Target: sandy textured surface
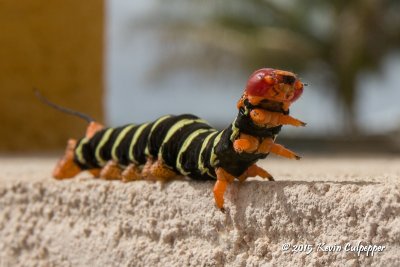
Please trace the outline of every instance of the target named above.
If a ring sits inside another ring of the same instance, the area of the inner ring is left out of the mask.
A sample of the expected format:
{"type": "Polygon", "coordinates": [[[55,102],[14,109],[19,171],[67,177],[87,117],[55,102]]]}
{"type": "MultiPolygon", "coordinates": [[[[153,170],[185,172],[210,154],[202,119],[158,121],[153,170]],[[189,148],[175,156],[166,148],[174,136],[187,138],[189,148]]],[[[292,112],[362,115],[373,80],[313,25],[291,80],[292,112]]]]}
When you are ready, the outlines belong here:
{"type": "Polygon", "coordinates": [[[309,157],[298,162],[288,161],[284,159],[270,159],[262,163],[276,178],[277,182],[266,182],[255,179],[241,184],[237,183],[230,187],[226,195],[227,212],[224,214],[214,208],[211,182],[176,181],[162,186],[157,183],[142,181],[127,184],[91,179],[84,175],[72,180],[58,182],[51,179],[49,175],[55,160],[51,158],[13,158],[1,157],[0,162],[0,266],[183,266],[187,265],[198,266],[291,266],[308,265],[321,266],[329,264],[339,266],[373,265],[378,266],[400,266],[400,159],[344,158],[333,159],[309,157]],[[364,244],[385,246],[384,250],[372,256],[344,251],[347,243],[355,245],[360,241],[364,244]],[[294,252],[294,245],[312,245],[312,252],[294,252]],[[335,252],[321,251],[327,245],[341,247],[343,251],[335,252]],[[282,246],[286,243],[292,244],[289,251],[283,251],[282,246]],[[318,247],[318,243],[325,243],[324,247],[318,247]]]}

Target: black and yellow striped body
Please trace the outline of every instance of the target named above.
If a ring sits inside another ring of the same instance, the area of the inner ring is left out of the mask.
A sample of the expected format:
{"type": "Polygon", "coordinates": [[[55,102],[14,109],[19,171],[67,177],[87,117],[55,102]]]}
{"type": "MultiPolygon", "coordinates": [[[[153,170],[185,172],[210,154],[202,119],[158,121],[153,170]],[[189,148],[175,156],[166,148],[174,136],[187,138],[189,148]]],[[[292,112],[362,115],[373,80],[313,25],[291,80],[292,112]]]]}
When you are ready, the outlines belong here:
{"type": "Polygon", "coordinates": [[[240,110],[236,120],[228,127],[221,131],[215,130],[205,121],[193,115],[188,114],[176,116],[169,115],[160,118],[153,122],[137,125],[130,125],[114,128],[106,128],[98,132],[90,138],[82,138],[77,144],[75,150],[75,161],[82,170],[88,169],[103,168],[108,161],[112,160],[116,162],[123,168],[132,163],[140,167],[144,165],[149,158],[162,161],[165,166],[179,174],[195,179],[203,180],[216,178],[215,168],[221,167],[236,177],[240,176],[249,166],[255,163],[258,159],[265,158],[268,154],[238,153],[233,149],[233,142],[241,132],[248,132],[260,138],[274,138],[280,130],[280,126],[272,128],[258,127],[252,123],[246,108],[240,110]]]}
{"type": "Polygon", "coordinates": [[[304,85],[293,73],[269,68],[264,68],[254,72],[250,77],[243,93],[236,105],[239,111],[235,119],[226,129],[219,131],[213,128],[205,121],[193,115],[187,114],[176,116],[168,115],[151,122],[137,125],[131,124],[115,128],[107,128],[84,114],[58,106],[44,99],[45,103],[63,112],[83,118],[88,122],[85,137],[78,141],[72,138],[68,140],[64,155],[58,162],[53,172],[53,177],[57,179],[71,178],[87,169],[94,176],[107,180],[119,180],[126,182],[143,179],[147,180],[168,181],[184,176],[199,180],[216,179],[213,191],[215,204],[223,211],[224,197],[228,184],[235,180],[244,181],[250,177],[259,177],[273,181],[272,175],[255,163],[272,153],[290,159],[301,159],[296,153],[274,142],[283,125],[305,126],[305,123],[289,115],[289,106],[301,96],[304,85]]]}

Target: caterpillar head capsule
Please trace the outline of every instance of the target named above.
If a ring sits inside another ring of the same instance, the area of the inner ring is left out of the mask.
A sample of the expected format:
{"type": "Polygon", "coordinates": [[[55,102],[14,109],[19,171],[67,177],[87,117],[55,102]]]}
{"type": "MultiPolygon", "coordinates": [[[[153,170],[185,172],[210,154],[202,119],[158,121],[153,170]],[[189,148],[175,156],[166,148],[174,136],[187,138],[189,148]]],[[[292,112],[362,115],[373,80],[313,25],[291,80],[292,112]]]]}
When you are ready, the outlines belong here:
{"type": "Polygon", "coordinates": [[[251,75],[247,83],[244,95],[244,97],[248,99],[251,104],[256,105],[260,103],[261,101],[266,100],[283,103],[287,107],[302,95],[304,84],[299,80],[295,74],[287,71],[279,70],[268,68],[264,68],[256,71],[251,75]]]}

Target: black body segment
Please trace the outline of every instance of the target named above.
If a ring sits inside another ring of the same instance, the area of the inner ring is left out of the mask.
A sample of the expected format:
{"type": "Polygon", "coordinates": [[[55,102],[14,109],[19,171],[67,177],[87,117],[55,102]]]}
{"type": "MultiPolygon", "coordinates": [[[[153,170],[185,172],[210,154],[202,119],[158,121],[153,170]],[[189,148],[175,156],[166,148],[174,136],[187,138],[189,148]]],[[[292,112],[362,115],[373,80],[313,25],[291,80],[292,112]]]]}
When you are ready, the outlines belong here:
{"type": "Polygon", "coordinates": [[[190,135],[200,130],[208,130],[213,129],[208,124],[200,122],[196,122],[187,124],[182,127],[174,134],[167,140],[163,144],[162,150],[160,151],[160,155],[163,160],[165,164],[173,169],[177,172],[180,172],[177,168],[177,159],[183,148],[184,143],[190,135]]]}
{"type": "Polygon", "coordinates": [[[278,126],[270,128],[257,126],[249,117],[249,110],[246,106],[246,108],[241,108],[239,109],[239,113],[235,121],[235,127],[241,131],[243,133],[259,137],[273,137],[279,133],[282,127],[283,126],[278,126]]]}
{"type": "MultiPolygon", "coordinates": [[[[126,128],[126,132],[124,136],[122,138],[119,144],[116,146],[115,151],[115,155],[114,155],[118,161],[122,166],[126,166],[130,164],[129,148],[132,141],[134,135],[138,130],[141,125],[131,125],[126,128]],[[125,148],[129,147],[128,148],[128,149],[125,148]]],[[[114,156],[113,159],[115,160],[114,156]]]]}
{"type": "Polygon", "coordinates": [[[98,132],[91,138],[83,138],[76,144],[74,161],[83,169],[102,168],[109,160],[113,160],[123,167],[133,163],[139,167],[143,166],[149,158],[162,161],[164,165],[177,173],[199,180],[216,179],[215,168],[221,167],[237,178],[250,166],[255,163],[258,159],[265,158],[268,154],[252,153],[237,153],[233,147],[233,142],[241,132],[250,134],[260,139],[267,138],[275,138],[282,126],[267,128],[260,128],[251,121],[247,108],[241,108],[234,122],[224,130],[218,131],[212,128],[208,123],[193,115],[187,114],[176,116],[170,115],[162,117],[150,123],[135,125],[131,124],[115,128],[106,128],[98,132]]]}
{"type": "Polygon", "coordinates": [[[216,154],[218,154],[218,160],[217,167],[221,167],[233,176],[237,177],[244,173],[247,169],[250,166],[260,159],[264,158],[268,155],[266,154],[246,153],[244,152],[240,154],[240,158],[235,150],[234,150],[232,141],[230,140],[232,135],[234,132],[233,130],[236,126],[231,126],[233,127],[227,129],[222,136],[221,140],[215,148],[216,154]]]}
{"type": "Polygon", "coordinates": [[[188,114],[183,114],[185,115],[163,117],[159,119],[159,123],[155,122],[154,126],[148,137],[147,144],[147,156],[152,156],[153,158],[157,158],[159,150],[164,141],[165,138],[169,130],[174,126],[184,120],[194,120],[199,118],[195,116],[188,114]]]}
{"type": "Polygon", "coordinates": [[[181,155],[179,159],[182,167],[183,172],[181,171],[179,172],[194,179],[202,180],[215,179],[206,173],[204,169],[200,169],[200,167],[204,162],[204,157],[200,159],[200,152],[203,144],[206,138],[212,137],[214,135],[218,133],[215,129],[210,129],[210,131],[205,132],[201,133],[196,137],[194,139],[190,144],[186,150],[181,155]]]}

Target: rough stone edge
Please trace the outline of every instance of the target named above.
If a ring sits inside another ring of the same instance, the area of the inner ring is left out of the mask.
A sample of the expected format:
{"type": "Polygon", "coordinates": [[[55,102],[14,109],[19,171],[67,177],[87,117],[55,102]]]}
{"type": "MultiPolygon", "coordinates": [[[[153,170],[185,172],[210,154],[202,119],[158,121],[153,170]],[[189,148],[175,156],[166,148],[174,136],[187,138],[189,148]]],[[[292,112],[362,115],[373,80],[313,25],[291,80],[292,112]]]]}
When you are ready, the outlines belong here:
{"type": "Polygon", "coordinates": [[[224,214],[214,208],[211,191],[212,182],[177,181],[163,185],[144,181],[127,184],[87,179],[78,179],[60,182],[45,179],[33,182],[10,182],[0,186],[0,266],[86,266],[90,265],[127,266],[163,265],[220,266],[225,264],[237,266],[272,265],[341,265],[356,266],[360,265],[391,266],[400,265],[400,190],[398,185],[369,182],[269,182],[252,181],[241,184],[236,183],[227,191],[227,212],[224,214]],[[386,246],[386,250],[371,257],[349,253],[341,253],[314,251],[309,255],[301,252],[282,252],[283,243],[316,245],[316,243],[341,244],[359,241],[386,246]]]}

